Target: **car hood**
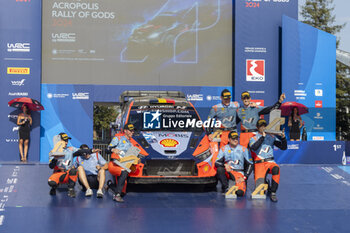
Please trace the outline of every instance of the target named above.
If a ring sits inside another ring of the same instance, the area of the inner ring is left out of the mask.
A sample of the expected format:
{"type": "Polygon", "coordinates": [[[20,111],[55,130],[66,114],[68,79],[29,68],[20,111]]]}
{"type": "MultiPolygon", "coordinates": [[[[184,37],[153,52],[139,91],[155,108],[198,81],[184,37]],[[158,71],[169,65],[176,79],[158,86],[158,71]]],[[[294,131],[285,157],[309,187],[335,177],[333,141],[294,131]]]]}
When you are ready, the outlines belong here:
{"type": "Polygon", "coordinates": [[[193,132],[172,132],[166,131],[168,132],[150,131],[146,131],[141,133],[147,142],[149,143],[153,150],[159,153],[164,156],[167,156],[172,157],[180,155],[182,153],[187,150],[192,133],[193,132]]]}

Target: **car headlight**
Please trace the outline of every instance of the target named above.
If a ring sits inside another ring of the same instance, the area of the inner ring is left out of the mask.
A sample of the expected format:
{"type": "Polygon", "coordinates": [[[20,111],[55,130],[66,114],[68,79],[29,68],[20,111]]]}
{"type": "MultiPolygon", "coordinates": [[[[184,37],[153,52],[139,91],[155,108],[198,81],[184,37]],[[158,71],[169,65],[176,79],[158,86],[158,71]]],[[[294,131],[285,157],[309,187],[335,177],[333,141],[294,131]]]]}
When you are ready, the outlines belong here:
{"type": "Polygon", "coordinates": [[[210,151],[210,149],[207,150],[200,154],[195,157],[201,161],[204,161],[212,155],[210,151]]]}

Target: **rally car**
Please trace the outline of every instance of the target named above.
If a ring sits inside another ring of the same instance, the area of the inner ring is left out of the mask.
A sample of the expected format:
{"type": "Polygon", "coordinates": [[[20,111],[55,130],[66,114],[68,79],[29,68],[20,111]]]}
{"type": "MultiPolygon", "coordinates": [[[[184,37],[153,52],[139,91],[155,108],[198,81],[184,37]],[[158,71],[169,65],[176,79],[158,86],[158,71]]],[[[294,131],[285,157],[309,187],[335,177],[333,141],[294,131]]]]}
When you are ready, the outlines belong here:
{"type": "Polygon", "coordinates": [[[129,183],[140,184],[163,183],[200,184],[211,185],[215,185],[217,181],[215,176],[216,172],[214,165],[218,152],[218,144],[214,142],[210,142],[198,114],[192,104],[186,100],[185,96],[182,92],[172,91],[126,91],[121,95],[120,100],[122,108],[121,119],[120,125],[122,126],[128,123],[133,123],[136,129],[132,142],[140,149],[139,157],[141,161],[137,166],[135,171],[129,174],[129,183]]]}

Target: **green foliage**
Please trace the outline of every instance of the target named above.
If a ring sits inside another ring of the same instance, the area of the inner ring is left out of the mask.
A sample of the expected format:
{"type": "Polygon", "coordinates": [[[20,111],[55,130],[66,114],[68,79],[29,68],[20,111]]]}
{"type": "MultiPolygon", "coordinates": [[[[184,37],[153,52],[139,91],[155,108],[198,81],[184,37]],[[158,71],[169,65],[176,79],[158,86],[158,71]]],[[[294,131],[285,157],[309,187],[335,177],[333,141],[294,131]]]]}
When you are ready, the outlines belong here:
{"type": "Polygon", "coordinates": [[[110,127],[110,123],[115,121],[117,114],[116,110],[112,107],[105,106],[99,105],[95,105],[94,108],[94,117],[93,115],[94,121],[94,130],[98,131],[104,129],[109,129],[110,127]]]}
{"type": "Polygon", "coordinates": [[[341,31],[341,30],[345,25],[346,24],[340,25],[334,25],[335,21],[335,17],[332,13],[334,9],[333,2],[333,0],[306,0],[305,4],[302,8],[301,15],[303,17],[303,21],[302,22],[329,33],[334,34],[335,34],[341,31]]]}
{"type": "Polygon", "coordinates": [[[336,114],[337,126],[336,124],[337,138],[339,140],[350,140],[350,131],[349,133],[350,125],[350,97],[349,93],[350,87],[350,81],[347,77],[349,68],[337,61],[337,75],[336,106],[337,110],[336,114]]]}

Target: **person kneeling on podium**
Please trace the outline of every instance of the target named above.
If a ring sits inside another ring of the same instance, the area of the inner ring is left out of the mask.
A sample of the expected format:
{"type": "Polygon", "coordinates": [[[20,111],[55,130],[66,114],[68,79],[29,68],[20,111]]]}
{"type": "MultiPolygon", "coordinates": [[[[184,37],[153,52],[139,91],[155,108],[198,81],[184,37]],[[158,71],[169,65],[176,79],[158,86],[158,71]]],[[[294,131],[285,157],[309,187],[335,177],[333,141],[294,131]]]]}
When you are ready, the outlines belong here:
{"type": "Polygon", "coordinates": [[[117,161],[125,155],[129,148],[133,147],[133,145],[130,141],[133,135],[135,130],[134,125],[129,123],[124,126],[123,133],[115,135],[108,147],[108,149],[112,152],[111,156],[111,160],[108,165],[108,169],[110,173],[116,177],[116,181],[117,183],[113,200],[120,202],[124,202],[122,195],[126,193],[127,179],[129,173],[126,169],[116,164],[117,161]]]}
{"type": "Polygon", "coordinates": [[[248,149],[240,145],[239,144],[239,137],[236,131],[231,131],[228,136],[229,144],[221,148],[218,155],[218,159],[216,160],[215,164],[217,168],[217,176],[222,185],[222,192],[228,192],[228,181],[227,177],[233,180],[238,189],[236,192],[236,196],[243,196],[246,191],[246,181],[251,173],[253,168],[249,154],[248,149]]]}
{"type": "Polygon", "coordinates": [[[287,141],[283,131],[280,135],[281,139],[279,139],[274,135],[265,132],[265,127],[268,125],[264,119],[259,119],[256,125],[258,131],[255,136],[250,139],[249,145],[252,151],[252,156],[254,163],[255,185],[256,189],[260,185],[265,183],[265,181],[267,174],[272,174],[271,185],[269,189],[270,193],[270,198],[272,202],[277,202],[276,192],[278,188],[280,176],[280,167],[276,163],[273,156],[274,146],[278,147],[282,150],[287,150],[287,141]]]}

